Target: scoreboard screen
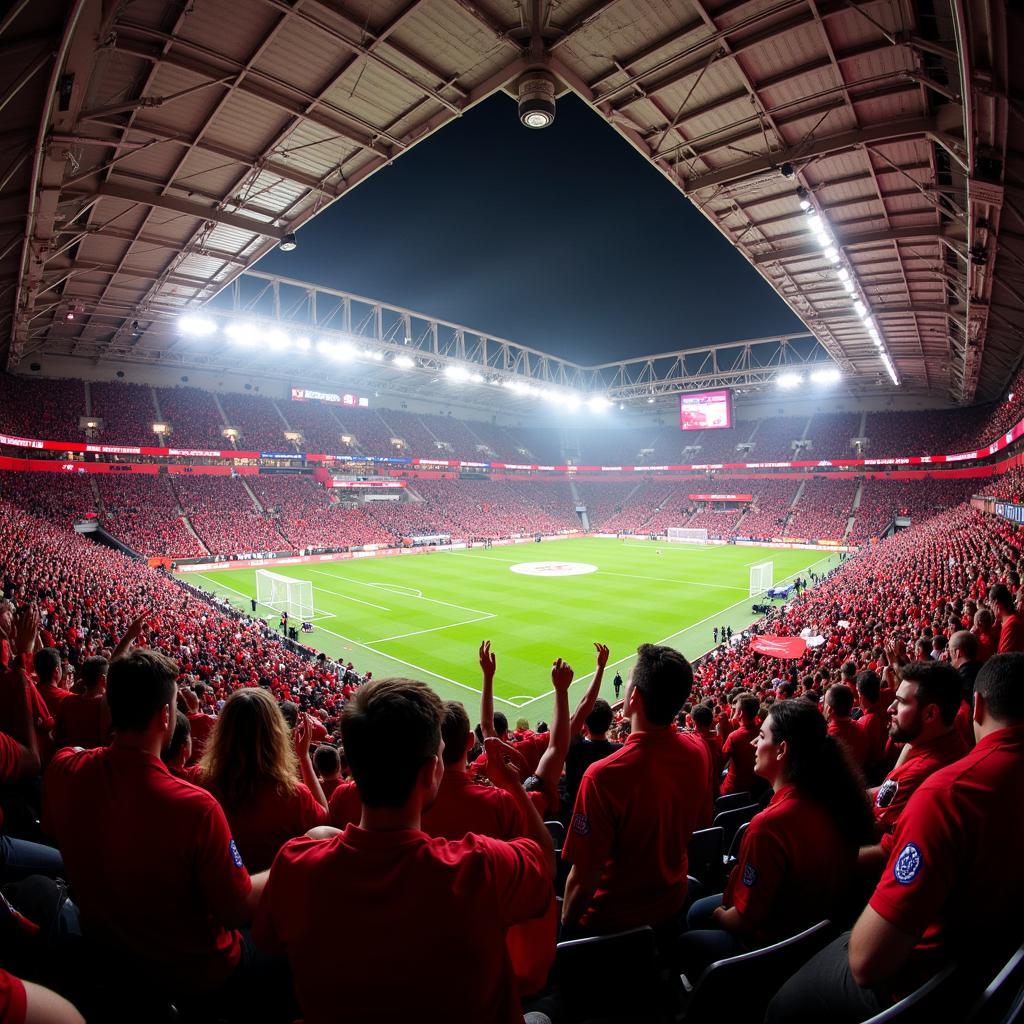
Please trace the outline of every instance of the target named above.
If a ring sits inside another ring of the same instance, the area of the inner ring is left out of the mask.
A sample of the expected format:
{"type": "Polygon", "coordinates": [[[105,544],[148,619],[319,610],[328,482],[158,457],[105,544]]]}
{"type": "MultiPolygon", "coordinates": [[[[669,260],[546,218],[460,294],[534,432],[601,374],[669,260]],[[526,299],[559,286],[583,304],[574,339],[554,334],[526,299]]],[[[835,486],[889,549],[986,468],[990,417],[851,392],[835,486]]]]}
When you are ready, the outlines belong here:
{"type": "Polygon", "coordinates": [[[713,391],[684,393],[680,397],[680,426],[683,431],[694,430],[732,428],[732,406],[731,393],[727,388],[713,391]]]}

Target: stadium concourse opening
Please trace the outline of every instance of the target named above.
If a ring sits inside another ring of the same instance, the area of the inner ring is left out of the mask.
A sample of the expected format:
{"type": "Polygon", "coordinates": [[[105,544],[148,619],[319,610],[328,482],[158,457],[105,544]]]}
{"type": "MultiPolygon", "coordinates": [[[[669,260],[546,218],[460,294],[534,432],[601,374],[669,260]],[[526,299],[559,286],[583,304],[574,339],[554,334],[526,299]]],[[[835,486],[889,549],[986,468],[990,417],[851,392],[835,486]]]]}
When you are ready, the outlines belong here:
{"type": "Polygon", "coordinates": [[[407,0],[403,2],[14,0],[0,15],[0,588],[0,1024],[345,1024],[763,1024],[941,1021],[1012,1024],[1024,1014],[1024,368],[1021,364],[1024,160],[1021,5],[977,0],[677,0],[407,0]]]}

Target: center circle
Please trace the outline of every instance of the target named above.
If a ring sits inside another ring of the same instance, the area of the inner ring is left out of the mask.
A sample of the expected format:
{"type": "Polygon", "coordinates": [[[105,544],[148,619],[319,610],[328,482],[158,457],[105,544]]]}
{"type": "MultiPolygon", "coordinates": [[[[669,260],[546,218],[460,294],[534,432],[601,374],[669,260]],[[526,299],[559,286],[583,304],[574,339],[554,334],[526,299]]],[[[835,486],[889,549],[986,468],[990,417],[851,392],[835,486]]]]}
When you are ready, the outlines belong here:
{"type": "Polygon", "coordinates": [[[512,572],[525,575],[549,577],[583,575],[597,571],[598,567],[594,564],[575,562],[538,561],[514,564],[510,567],[512,572]]]}

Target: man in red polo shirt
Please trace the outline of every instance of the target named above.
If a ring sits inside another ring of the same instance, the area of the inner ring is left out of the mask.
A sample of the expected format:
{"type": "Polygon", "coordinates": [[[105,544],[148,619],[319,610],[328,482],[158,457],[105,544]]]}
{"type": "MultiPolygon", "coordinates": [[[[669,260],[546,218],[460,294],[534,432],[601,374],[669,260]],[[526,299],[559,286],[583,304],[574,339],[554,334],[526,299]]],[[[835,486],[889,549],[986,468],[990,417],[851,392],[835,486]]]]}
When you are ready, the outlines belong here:
{"type": "Polygon", "coordinates": [[[681,653],[669,647],[643,644],[630,674],[623,709],[632,729],[623,748],[589,767],[583,776],[562,854],[572,865],[566,884],[562,917],[564,932],[612,932],[640,925],[671,925],[684,904],[687,891],[687,845],[708,799],[708,759],[705,749],[677,733],[674,721],[694,685],[691,666],[681,653]]]}
{"type": "Polygon", "coordinates": [[[891,852],[893,831],[911,796],[925,779],[939,769],[963,757],[968,749],[955,725],[957,714],[961,701],[961,683],[958,673],[947,662],[912,662],[900,670],[901,681],[890,711],[892,716],[889,734],[895,742],[908,745],[898,764],[879,787],[869,790],[877,828],[880,834],[878,844],[861,848],[859,863],[866,877],[877,880],[891,852]]]}
{"type": "Polygon", "coordinates": [[[37,689],[45,704],[51,718],[55,719],[59,705],[71,695],[63,682],[61,657],[58,651],[50,646],[36,651],[33,657],[33,667],[35,672],[37,689]]]}
{"type": "Polygon", "coordinates": [[[861,717],[854,723],[868,736],[868,750],[865,767],[865,775],[870,783],[877,783],[884,775],[886,769],[891,762],[887,760],[886,751],[889,734],[889,718],[888,705],[882,703],[881,694],[881,680],[875,672],[869,669],[858,673],[856,677],[857,698],[862,712],[861,717]]]}
{"type": "Polygon", "coordinates": [[[760,708],[760,701],[750,693],[738,695],[734,701],[733,728],[723,744],[723,755],[728,763],[728,769],[720,790],[723,795],[739,792],[752,792],[757,784],[753,766],[755,757],[753,743],[758,734],[757,718],[760,708]]]}
{"type": "Polygon", "coordinates": [[[300,838],[289,841],[277,856],[253,928],[258,942],[268,948],[285,950],[291,962],[296,992],[307,1024],[334,1024],[341,1008],[351,1020],[459,1020],[522,1024],[515,976],[505,946],[508,927],[544,913],[551,902],[553,854],[551,839],[508,760],[513,752],[494,737],[487,740],[492,776],[515,802],[528,836],[506,842],[472,834],[457,843],[427,836],[420,828],[423,811],[435,798],[443,774],[441,727],[444,710],[439,698],[424,683],[403,679],[386,679],[362,686],[343,712],[342,733],[346,754],[362,800],[361,822],[323,839],[300,838]],[[339,957],[338,948],[359,952],[339,957]]]}
{"type": "Polygon", "coordinates": [[[854,689],[842,683],[835,683],[826,691],[824,703],[825,717],[828,727],[828,733],[843,744],[857,768],[863,771],[869,752],[870,737],[850,717],[856,697],[854,689]]]}
{"type": "Polygon", "coordinates": [[[84,688],[84,693],[70,693],[60,703],[55,714],[56,722],[54,733],[56,747],[75,746],[87,749],[105,745],[110,737],[110,719],[106,699],[106,681],[109,664],[106,658],[97,656],[88,658],[81,667],[80,677],[84,688]]]}
{"type": "MultiPolygon", "coordinates": [[[[43,830],[57,840],[81,913],[84,934],[117,959],[120,971],[135,971],[167,995],[208,995],[231,979],[243,963],[243,937],[237,929],[248,920],[267,876],[249,877],[231,837],[223,811],[211,794],[172,775],[159,757],[163,747],[171,741],[175,723],[177,664],[156,651],[137,649],[110,664],[107,695],[115,736],[111,746],[92,750],[63,749],[54,758],[44,777],[43,830]]],[[[245,980],[253,993],[261,978],[245,980]]]]}
{"type": "MultiPolygon", "coordinates": [[[[1024,874],[1012,868],[1024,859],[1024,835],[1019,816],[1024,794],[1024,653],[994,655],[977,675],[974,706],[976,747],[962,758],[930,775],[915,792],[897,822],[891,853],[877,888],[853,929],[816,955],[784,985],[769,1007],[767,1023],[865,1020],[916,988],[950,961],[961,963],[961,983],[952,995],[971,999],[970,985],[984,986],[1021,942],[1020,908],[1024,903],[1024,874]],[[994,878],[999,865],[1012,866],[994,878]]],[[[947,1006],[948,1020],[966,1017],[954,1006],[947,1006]]]]}
{"type": "Polygon", "coordinates": [[[1017,614],[1013,598],[1008,588],[1001,582],[990,587],[988,594],[988,604],[995,618],[999,633],[997,653],[1024,651],[1024,621],[1017,614]]]}

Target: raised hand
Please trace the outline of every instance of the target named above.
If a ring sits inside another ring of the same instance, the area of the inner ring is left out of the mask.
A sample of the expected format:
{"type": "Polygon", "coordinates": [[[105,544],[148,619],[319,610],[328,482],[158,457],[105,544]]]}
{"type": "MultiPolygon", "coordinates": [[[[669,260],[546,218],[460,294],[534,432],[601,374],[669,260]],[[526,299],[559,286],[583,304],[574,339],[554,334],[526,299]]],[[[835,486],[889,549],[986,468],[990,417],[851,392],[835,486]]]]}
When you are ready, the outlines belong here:
{"type": "Polygon", "coordinates": [[[38,633],[40,618],[38,607],[34,604],[30,604],[23,607],[18,615],[15,628],[15,645],[17,652],[24,659],[32,656],[38,633]]]}
{"type": "Polygon", "coordinates": [[[567,692],[574,676],[574,671],[570,665],[559,658],[553,664],[551,675],[553,688],[557,692],[567,692]]]}
{"type": "Polygon", "coordinates": [[[481,643],[478,653],[479,663],[485,679],[493,680],[496,670],[496,657],[491,648],[491,642],[487,640],[481,643]]]}
{"type": "Polygon", "coordinates": [[[308,755],[310,744],[312,739],[313,727],[308,715],[304,713],[300,713],[297,719],[295,727],[293,731],[293,741],[296,755],[301,759],[308,755]]]}
{"type": "Polygon", "coordinates": [[[597,657],[597,669],[602,670],[605,668],[608,662],[609,654],[609,647],[595,641],[594,645],[597,657]]]}

